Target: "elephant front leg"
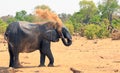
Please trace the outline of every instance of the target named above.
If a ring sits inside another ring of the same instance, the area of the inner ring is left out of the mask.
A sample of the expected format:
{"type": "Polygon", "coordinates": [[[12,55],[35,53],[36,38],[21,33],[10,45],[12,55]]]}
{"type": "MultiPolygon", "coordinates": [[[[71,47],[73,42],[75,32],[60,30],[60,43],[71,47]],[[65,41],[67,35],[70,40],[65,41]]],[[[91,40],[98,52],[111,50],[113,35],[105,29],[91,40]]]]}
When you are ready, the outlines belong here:
{"type": "MultiPolygon", "coordinates": [[[[46,50],[47,52],[42,53],[40,59],[40,63],[39,67],[44,67],[45,65],[45,56],[47,56],[50,62],[49,61],[48,67],[54,67],[54,58],[52,54],[51,50],[48,49],[46,50]]],[[[44,47],[44,49],[45,49],[45,48],[44,47]]]]}
{"type": "Polygon", "coordinates": [[[50,46],[50,41],[44,40],[43,39],[41,51],[42,52],[41,57],[41,63],[45,64],[42,62],[45,62],[45,57],[43,56],[47,56],[49,60],[50,61],[48,65],[49,67],[53,67],[54,65],[54,58],[51,51],[50,46]],[[42,55],[43,54],[45,55],[42,55]]]}
{"type": "Polygon", "coordinates": [[[54,67],[54,58],[50,49],[49,50],[46,55],[47,55],[48,58],[50,62],[49,61],[48,67],[54,67]]]}
{"type": "Polygon", "coordinates": [[[40,63],[39,67],[45,67],[45,55],[41,50],[40,52],[41,54],[40,59],[40,63]]]}

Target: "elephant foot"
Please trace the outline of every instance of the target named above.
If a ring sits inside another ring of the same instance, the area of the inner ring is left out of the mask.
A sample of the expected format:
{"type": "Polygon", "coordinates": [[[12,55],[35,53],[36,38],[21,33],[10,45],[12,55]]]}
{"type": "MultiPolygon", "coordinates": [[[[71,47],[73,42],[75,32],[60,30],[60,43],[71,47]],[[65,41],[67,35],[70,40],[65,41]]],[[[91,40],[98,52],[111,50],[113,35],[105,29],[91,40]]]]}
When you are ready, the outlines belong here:
{"type": "Polygon", "coordinates": [[[48,67],[54,67],[54,65],[52,64],[48,64],[48,67]]]}
{"type": "Polygon", "coordinates": [[[16,65],[14,65],[14,68],[20,68],[24,67],[20,64],[16,65]]]}
{"type": "Polygon", "coordinates": [[[41,64],[37,67],[47,67],[43,64],[44,65],[41,64]]]}

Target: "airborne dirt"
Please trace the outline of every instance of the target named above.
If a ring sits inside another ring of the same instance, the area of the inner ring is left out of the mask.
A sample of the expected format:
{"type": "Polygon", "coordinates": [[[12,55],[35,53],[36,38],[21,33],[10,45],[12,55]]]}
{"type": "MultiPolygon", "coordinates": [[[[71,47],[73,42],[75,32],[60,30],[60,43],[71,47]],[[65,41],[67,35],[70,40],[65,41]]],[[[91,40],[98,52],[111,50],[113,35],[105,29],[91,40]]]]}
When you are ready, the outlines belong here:
{"type": "MultiPolygon", "coordinates": [[[[52,45],[51,48],[54,56],[55,62],[55,67],[37,67],[39,64],[39,51],[37,51],[30,53],[21,53],[20,56],[20,62],[24,67],[25,68],[21,68],[15,69],[15,71],[17,73],[72,73],[72,71],[70,69],[71,67],[77,70],[78,70],[83,73],[120,73],[120,41],[118,40],[114,40],[114,41],[109,38],[107,39],[88,40],[86,38],[78,37],[73,37],[73,44],[69,47],[64,46],[61,41],[54,43],[50,44],[52,45]]],[[[9,55],[7,47],[7,44],[4,42],[3,37],[4,36],[0,36],[0,70],[8,68],[9,60],[9,55]]],[[[48,63],[48,58],[46,61],[46,66],[48,63]]]]}

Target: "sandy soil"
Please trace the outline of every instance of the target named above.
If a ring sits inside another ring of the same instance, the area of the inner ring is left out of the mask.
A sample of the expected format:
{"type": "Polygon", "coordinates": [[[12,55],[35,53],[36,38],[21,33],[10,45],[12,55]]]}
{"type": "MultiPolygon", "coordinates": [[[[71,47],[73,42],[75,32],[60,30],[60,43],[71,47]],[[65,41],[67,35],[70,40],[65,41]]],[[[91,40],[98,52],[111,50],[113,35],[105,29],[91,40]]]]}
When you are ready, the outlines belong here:
{"type": "MultiPolygon", "coordinates": [[[[30,53],[21,53],[20,56],[20,61],[24,68],[15,69],[16,73],[73,73],[70,70],[71,67],[76,69],[80,71],[82,71],[82,73],[120,73],[120,41],[118,40],[114,40],[114,41],[109,38],[107,39],[106,39],[88,40],[84,38],[80,37],[73,37],[73,44],[69,47],[64,46],[61,41],[60,41],[56,43],[52,43],[52,44],[51,48],[54,56],[55,62],[55,66],[57,67],[37,67],[39,64],[39,51],[37,51],[30,53]]],[[[9,60],[9,55],[8,51],[7,46],[4,42],[3,37],[0,37],[0,69],[6,68],[6,69],[8,68],[9,60]]],[[[46,65],[48,64],[48,60],[46,57],[46,65]]]]}

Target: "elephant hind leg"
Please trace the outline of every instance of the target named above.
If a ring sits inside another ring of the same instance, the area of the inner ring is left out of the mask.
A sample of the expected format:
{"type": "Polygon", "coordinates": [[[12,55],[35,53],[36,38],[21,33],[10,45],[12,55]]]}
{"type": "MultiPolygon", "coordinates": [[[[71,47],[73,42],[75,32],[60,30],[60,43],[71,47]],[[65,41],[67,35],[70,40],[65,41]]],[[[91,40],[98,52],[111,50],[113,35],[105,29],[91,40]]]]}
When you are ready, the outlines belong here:
{"type": "Polygon", "coordinates": [[[24,66],[20,65],[19,60],[19,51],[18,53],[17,48],[14,48],[10,46],[12,45],[8,44],[9,51],[10,59],[9,67],[19,68],[24,66]]]}
{"type": "Polygon", "coordinates": [[[12,50],[12,46],[11,48],[10,44],[8,44],[8,48],[10,57],[9,67],[13,67],[14,65],[14,55],[12,50]]]}

